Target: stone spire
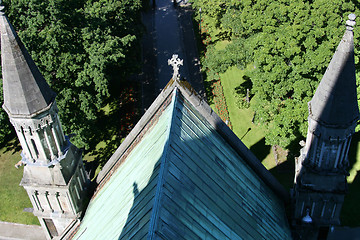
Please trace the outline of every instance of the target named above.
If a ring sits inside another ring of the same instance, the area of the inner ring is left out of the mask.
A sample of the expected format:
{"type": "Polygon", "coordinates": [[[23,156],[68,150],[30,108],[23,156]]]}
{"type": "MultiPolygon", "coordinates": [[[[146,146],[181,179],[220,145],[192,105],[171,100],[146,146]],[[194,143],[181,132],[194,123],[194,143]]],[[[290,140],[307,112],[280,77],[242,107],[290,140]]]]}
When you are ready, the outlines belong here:
{"type": "Polygon", "coordinates": [[[39,113],[48,108],[54,100],[56,95],[50,88],[36,66],[34,62],[16,33],[16,32],[3,11],[4,6],[1,6],[0,19],[1,43],[2,72],[3,76],[3,81],[4,103],[3,107],[9,115],[26,115],[28,116],[39,113]]]}
{"type": "Polygon", "coordinates": [[[327,227],[340,224],[340,214],[347,188],[347,178],[349,165],[348,154],[351,142],[359,116],[355,72],[354,53],[353,30],[355,15],[350,13],[345,33],[312,99],[309,103],[308,132],[305,146],[301,149],[299,158],[296,159],[295,182],[293,196],[293,216],[295,225],[299,234],[305,239],[310,239],[308,233],[314,234],[322,227],[327,227]]]}
{"type": "Polygon", "coordinates": [[[357,101],[354,55],[353,28],[355,24],[355,15],[350,13],[348,22],[346,22],[347,28],[343,37],[319,85],[313,98],[309,103],[309,109],[310,113],[309,117],[318,122],[333,126],[341,126],[345,127],[354,123],[359,117],[359,113],[357,101]]]}
{"type": "MultiPolygon", "coordinates": [[[[84,168],[81,151],[71,144],[67,137],[65,137],[58,114],[58,109],[56,105],[55,94],[50,88],[44,79],[7,18],[1,10],[0,16],[1,50],[4,97],[4,103],[3,107],[7,112],[23,149],[21,154],[22,160],[15,166],[24,165],[24,173],[20,184],[24,187],[33,206],[33,214],[37,217],[44,230],[47,239],[58,238],[68,226],[78,219],[85,208],[89,180],[84,168]]],[[[1,5],[0,10],[4,9],[1,5]]]]}

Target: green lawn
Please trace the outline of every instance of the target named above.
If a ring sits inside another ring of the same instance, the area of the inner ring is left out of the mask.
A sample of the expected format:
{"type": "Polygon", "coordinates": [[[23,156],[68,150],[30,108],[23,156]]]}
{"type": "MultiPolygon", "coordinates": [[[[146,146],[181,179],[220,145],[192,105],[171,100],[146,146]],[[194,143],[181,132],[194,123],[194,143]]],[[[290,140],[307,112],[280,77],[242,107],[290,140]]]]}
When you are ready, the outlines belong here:
{"type": "MultiPolygon", "coordinates": [[[[233,127],[233,131],[243,142],[259,159],[268,170],[272,169],[276,167],[275,158],[270,146],[266,146],[265,143],[264,133],[263,129],[252,123],[252,120],[254,113],[251,109],[239,109],[236,105],[237,98],[234,93],[235,89],[240,86],[240,84],[244,82],[243,75],[244,71],[236,67],[232,67],[224,73],[220,74],[221,82],[223,89],[229,113],[230,120],[233,127]]],[[[231,42],[227,41],[219,41],[215,46],[217,50],[223,49],[231,42]]],[[[286,162],[286,154],[282,154],[285,156],[279,156],[279,162],[286,162]]],[[[214,103],[209,106],[214,109],[215,109],[214,103]]]]}
{"type": "Polygon", "coordinates": [[[28,212],[24,212],[24,208],[32,208],[32,205],[27,194],[23,187],[19,186],[23,173],[23,166],[17,169],[13,166],[21,159],[20,155],[20,151],[13,149],[9,149],[5,148],[0,149],[0,196],[1,200],[0,205],[0,221],[14,222],[18,223],[27,224],[34,224],[39,225],[39,221],[33,214],[28,212]]]}
{"type": "Polygon", "coordinates": [[[236,97],[234,93],[235,88],[239,86],[243,81],[243,71],[236,67],[232,67],[225,73],[220,75],[224,93],[229,112],[230,120],[232,124],[234,133],[240,138],[247,147],[251,149],[256,156],[260,159],[267,169],[271,169],[276,166],[274,156],[271,150],[271,147],[265,145],[264,133],[262,129],[256,125],[251,122],[253,117],[254,113],[251,109],[239,109],[236,104],[236,97]]]}

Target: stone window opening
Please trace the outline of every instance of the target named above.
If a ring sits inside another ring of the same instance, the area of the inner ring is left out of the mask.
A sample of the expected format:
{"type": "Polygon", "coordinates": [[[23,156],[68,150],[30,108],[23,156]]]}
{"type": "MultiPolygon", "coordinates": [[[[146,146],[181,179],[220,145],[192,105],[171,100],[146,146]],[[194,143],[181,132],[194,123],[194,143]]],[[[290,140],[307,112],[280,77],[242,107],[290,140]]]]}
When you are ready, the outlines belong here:
{"type": "Polygon", "coordinates": [[[39,158],[39,152],[35,143],[34,139],[31,139],[31,143],[33,148],[35,152],[36,158],[39,158]]]}

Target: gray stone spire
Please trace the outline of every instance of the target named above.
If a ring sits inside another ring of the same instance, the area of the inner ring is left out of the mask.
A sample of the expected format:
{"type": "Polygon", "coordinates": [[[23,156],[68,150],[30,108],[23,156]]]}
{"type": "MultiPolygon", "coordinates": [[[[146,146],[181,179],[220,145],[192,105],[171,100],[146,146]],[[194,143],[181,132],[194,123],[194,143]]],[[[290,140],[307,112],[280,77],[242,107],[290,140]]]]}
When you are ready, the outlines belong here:
{"type": "Polygon", "coordinates": [[[300,156],[296,160],[295,182],[293,195],[294,223],[301,238],[310,239],[309,234],[317,234],[318,227],[328,227],[340,224],[340,214],[347,188],[347,178],[349,164],[348,153],[359,115],[356,86],[354,55],[353,28],[355,24],[355,14],[350,14],[347,23],[347,29],[319,85],[313,98],[309,103],[308,132],[306,142],[300,152],[300,156]]]}
{"type": "Polygon", "coordinates": [[[348,22],[346,22],[347,28],[343,37],[319,85],[313,98],[309,103],[309,109],[310,113],[309,117],[325,125],[346,127],[353,124],[359,117],[359,113],[357,101],[354,55],[353,28],[355,24],[355,15],[350,13],[348,22]]]}
{"type": "Polygon", "coordinates": [[[1,43],[1,51],[2,65],[3,81],[4,103],[3,107],[9,115],[15,116],[18,115],[22,116],[26,115],[29,116],[40,113],[44,110],[48,109],[51,104],[54,100],[56,95],[50,88],[41,74],[21,41],[3,11],[4,6],[1,6],[0,19],[1,43]]]}
{"type": "Polygon", "coordinates": [[[2,11],[4,7],[0,6],[1,51],[4,98],[4,103],[3,107],[7,112],[17,135],[23,150],[21,154],[22,159],[15,166],[24,165],[24,173],[20,184],[24,187],[33,205],[33,213],[39,220],[48,239],[58,238],[66,228],[79,218],[86,205],[87,188],[89,180],[84,168],[81,151],[71,144],[65,136],[62,129],[55,98],[56,94],[52,91],[41,74],[11,25],[2,11]]]}

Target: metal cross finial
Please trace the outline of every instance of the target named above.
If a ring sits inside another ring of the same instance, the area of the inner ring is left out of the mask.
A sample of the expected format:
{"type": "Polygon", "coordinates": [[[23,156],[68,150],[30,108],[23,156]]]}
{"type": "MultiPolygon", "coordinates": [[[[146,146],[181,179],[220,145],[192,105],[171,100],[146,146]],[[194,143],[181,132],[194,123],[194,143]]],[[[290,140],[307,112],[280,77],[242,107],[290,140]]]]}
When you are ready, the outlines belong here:
{"type": "Polygon", "coordinates": [[[180,65],[183,65],[183,60],[179,58],[177,54],[173,54],[171,59],[168,60],[168,65],[171,65],[173,68],[173,72],[174,70],[172,78],[173,80],[177,80],[180,79],[179,68],[180,65]]]}
{"type": "Polygon", "coordinates": [[[352,31],[353,31],[354,27],[356,23],[355,21],[356,17],[356,15],[352,13],[348,15],[348,19],[349,18],[346,22],[346,29],[352,31]]]}

